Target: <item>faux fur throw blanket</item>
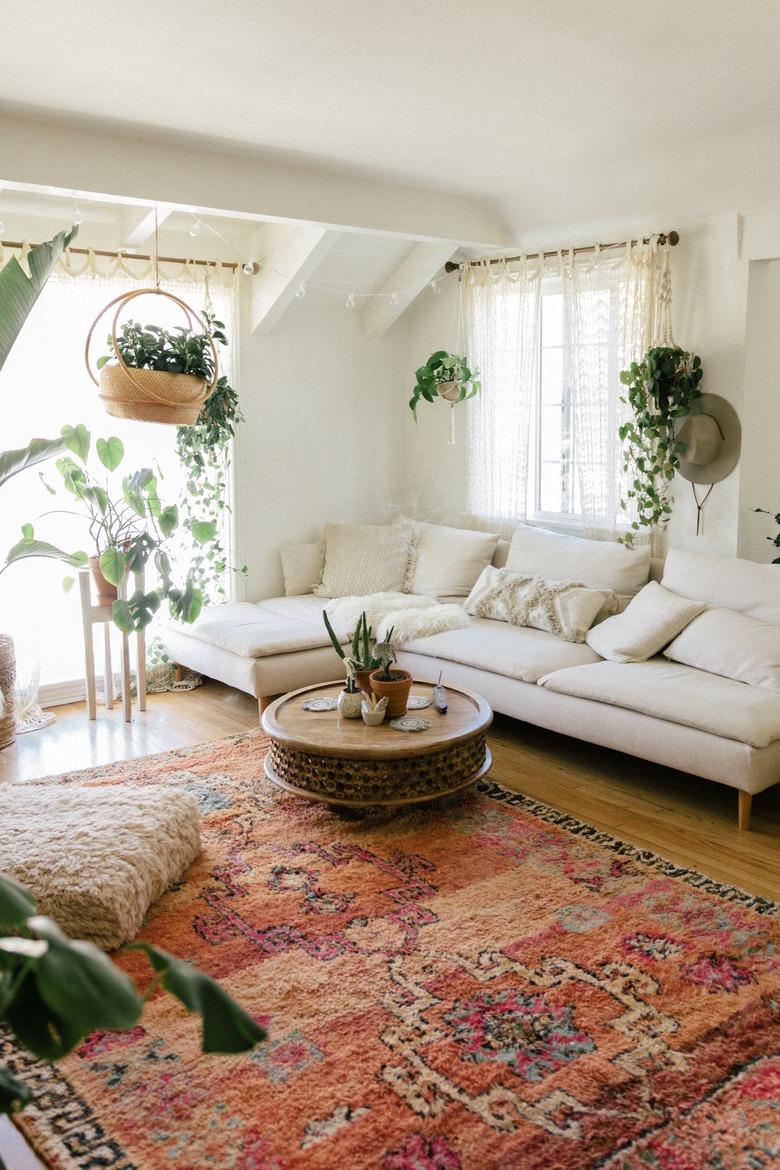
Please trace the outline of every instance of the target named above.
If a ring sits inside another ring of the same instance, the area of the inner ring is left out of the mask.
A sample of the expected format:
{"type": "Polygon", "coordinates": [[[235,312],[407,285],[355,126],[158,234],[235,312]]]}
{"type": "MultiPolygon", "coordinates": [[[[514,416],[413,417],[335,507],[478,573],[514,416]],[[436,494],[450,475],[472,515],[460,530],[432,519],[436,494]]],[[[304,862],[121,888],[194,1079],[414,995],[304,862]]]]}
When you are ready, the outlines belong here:
{"type": "Polygon", "coordinates": [[[329,617],[334,621],[347,625],[351,636],[362,612],[366,611],[367,621],[380,641],[393,626],[393,642],[401,646],[415,639],[470,625],[470,618],[461,605],[438,603],[435,598],[429,596],[390,592],[383,592],[366,596],[336,598],[326,606],[329,617]]]}

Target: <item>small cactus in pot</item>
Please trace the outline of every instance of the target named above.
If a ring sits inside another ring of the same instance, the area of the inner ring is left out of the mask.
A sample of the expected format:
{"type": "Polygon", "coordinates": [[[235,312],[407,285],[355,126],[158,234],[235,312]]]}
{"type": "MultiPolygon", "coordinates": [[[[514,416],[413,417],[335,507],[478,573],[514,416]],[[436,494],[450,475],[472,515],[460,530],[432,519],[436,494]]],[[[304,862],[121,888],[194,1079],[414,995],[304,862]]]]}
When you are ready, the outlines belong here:
{"type": "Polygon", "coordinates": [[[391,627],[382,642],[377,642],[374,647],[374,655],[379,661],[379,669],[374,670],[370,676],[372,692],[379,698],[388,698],[387,718],[397,718],[405,714],[413,678],[409,672],[400,668],[390,669],[396,660],[395,650],[392,643],[394,627],[391,627]]]}

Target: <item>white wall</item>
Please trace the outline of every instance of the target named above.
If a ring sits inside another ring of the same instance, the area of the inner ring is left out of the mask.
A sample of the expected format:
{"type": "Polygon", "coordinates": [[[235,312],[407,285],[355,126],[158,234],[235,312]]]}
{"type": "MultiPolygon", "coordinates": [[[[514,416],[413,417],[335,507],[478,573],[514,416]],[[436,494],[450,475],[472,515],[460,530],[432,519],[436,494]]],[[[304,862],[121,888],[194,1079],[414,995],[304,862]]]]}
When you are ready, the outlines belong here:
{"type": "Polygon", "coordinates": [[[390,518],[392,508],[400,505],[403,476],[401,425],[406,359],[402,331],[391,331],[381,339],[366,339],[361,332],[359,314],[311,294],[292,305],[276,328],[268,335],[248,333],[248,304],[242,305],[242,335],[239,380],[245,423],[238,429],[235,468],[236,558],[250,567],[244,595],[250,599],[282,593],[282,576],[278,550],[281,542],[319,539],[325,521],[383,522],[390,518]]]}
{"type": "MultiPolygon", "coordinates": [[[[675,485],[675,511],[668,533],[668,544],[726,556],[739,554],[762,560],[771,559],[771,549],[762,537],[774,529],[767,519],[754,516],[749,510],[756,502],[780,511],[780,462],[776,448],[780,425],[780,396],[777,373],[780,364],[780,264],[758,263],[756,256],[780,255],[780,215],[768,213],[741,221],[736,213],[680,225],[681,243],[672,251],[674,340],[701,356],[704,369],[703,390],[724,396],[736,409],[743,422],[743,459],[729,478],[716,486],[704,510],[701,534],[696,536],[696,512],[690,484],[680,479],[675,485]]],[[[416,508],[419,515],[459,523],[466,514],[468,404],[457,409],[458,431],[456,448],[448,448],[444,406],[421,406],[419,429],[405,438],[406,472],[410,508],[416,508]]],[[[450,277],[439,298],[422,300],[404,316],[410,372],[436,348],[455,344],[449,325],[457,278],[450,277]]]]}

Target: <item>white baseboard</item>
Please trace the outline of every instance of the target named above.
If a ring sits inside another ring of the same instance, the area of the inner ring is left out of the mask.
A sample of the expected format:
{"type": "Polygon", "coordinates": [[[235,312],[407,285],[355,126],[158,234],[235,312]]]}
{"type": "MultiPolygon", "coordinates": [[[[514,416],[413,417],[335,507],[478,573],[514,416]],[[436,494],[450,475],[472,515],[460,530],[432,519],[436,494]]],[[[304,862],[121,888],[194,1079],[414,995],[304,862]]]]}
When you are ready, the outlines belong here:
{"type": "Polygon", "coordinates": [[[38,701],[41,707],[46,708],[85,700],[85,682],[83,678],[79,679],[61,681],[40,685],[38,701]]]}

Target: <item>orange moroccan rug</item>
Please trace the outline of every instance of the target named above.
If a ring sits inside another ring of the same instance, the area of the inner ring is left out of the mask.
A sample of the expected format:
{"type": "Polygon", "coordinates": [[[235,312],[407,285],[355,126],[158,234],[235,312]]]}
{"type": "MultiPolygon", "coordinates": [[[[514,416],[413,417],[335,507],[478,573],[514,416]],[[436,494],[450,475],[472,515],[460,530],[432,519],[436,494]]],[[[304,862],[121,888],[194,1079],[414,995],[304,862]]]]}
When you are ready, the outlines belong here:
{"type": "MultiPolygon", "coordinates": [[[[182,885],[168,893],[153,910],[142,936],[200,964],[267,1026],[269,1042],[241,1057],[202,1057],[196,1019],[158,993],[138,1027],[126,1034],[96,1034],[57,1068],[26,1060],[0,1040],[0,1054],[32,1087],[36,1101],[17,1122],[44,1160],[63,1170],[609,1170],[764,1170],[780,1157],[780,956],[777,906],[642,852],[497,785],[426,809],[345,819],[321,807],[275,793],[262,777],[263,739],[254,733],[65,778],[64,782],[165,784],[197,795],[203,814],[204,852],[182,885]]],[[[136,955],[119,960],[139,976],[136,955]]]]}

